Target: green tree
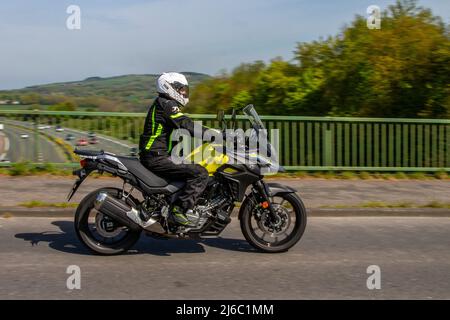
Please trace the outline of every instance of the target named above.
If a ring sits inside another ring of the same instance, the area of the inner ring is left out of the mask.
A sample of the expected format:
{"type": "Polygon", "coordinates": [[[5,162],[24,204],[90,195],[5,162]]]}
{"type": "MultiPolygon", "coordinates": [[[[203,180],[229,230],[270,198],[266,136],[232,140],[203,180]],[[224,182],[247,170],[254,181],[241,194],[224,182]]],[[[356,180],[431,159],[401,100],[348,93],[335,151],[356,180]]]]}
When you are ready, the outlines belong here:
{"type": "Polygon", "coordinates": [[[423,117],[444,118],[450,116],[450,27],[428,9],[418,6],[416,0],[399,0],[382,13],[381,30],[371,30],[367,28],[365,17],[358,16],[337,35],[307,43],[298,43],[291,62],[275,59],[267,65],[261,62],[241,65],[230,74],[224,73],[219,76],[200,83],[192,93],[192,110],[210,113],[219,108],[225,109],[234,104],[254,103],[260,112],[267,114],[356,116],[391,117],[423,117]]]}
{"type": "Polygon", "coordinates": [[[31,104],[39,104],[41,98],[39,94],[35,93],[31,93],[20,96],[20,100],[21,104],[25,104],[26,105],[31,104]]]}
{"type": "Polygon", "coordinates": [[[65,101],[51,106],[47,109],[50,111],[75,111],[77,108],[75,102],[71,101],[65,101]]]}
{"type": "Polygon", "coordinates": [[[193,113],[214,113],[219,109],[227,110],[232,107],[251,102],[249,98],[253,97],[253,93],[256,89],[256,85],[260,72],[265,69],[265,64],[261,61],[257,61],[249,64],[242,64],[236,68],[229,74],[223,71],[219,76],[205,80],[196,86],[191,97],[191,101],[186,111],[193,113]]]}
{"type": "Polygon", "coordinates": [[[323,74],[327,75],[321,91],[322,98],[319,103],[329,114],[392,117],[444,117],[448,115],[447,97],[450,80],[450,41],[449,34],[440,18],[433,16],[430,10],[418,7],[415,1],[398,1],[398,2],[383,13],[381,30],[367,30],[365,18],[359,16],[337,37],[311,45],[299,44],[296,53],[296,59],[301,67],[302,72],[312,69],[323,70],[323,74]]]}

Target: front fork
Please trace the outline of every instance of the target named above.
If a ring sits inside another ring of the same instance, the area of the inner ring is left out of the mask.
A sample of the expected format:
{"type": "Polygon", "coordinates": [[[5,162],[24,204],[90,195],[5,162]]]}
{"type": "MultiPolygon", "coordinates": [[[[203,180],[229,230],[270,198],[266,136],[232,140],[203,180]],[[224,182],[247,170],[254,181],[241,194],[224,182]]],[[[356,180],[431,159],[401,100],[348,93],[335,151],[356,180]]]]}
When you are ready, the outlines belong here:
{"type": "Polygon", "coordinates": [[[253,184],[254,192],[253,191],[257,204],[258,204],[264,209],[268,209],[270,214],[269,215],[271,222],[275,223],[276,221],[277,215],[270,200],[270,193],[268,187],[264,182],[265,181],[261,180],[253,184]]]}

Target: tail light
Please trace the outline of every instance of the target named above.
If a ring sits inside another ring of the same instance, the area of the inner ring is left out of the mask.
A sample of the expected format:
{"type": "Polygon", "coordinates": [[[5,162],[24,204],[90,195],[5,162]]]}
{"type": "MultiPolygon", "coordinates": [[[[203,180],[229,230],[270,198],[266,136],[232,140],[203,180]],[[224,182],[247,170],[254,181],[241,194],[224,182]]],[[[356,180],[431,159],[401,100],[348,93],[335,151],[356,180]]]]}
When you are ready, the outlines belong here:
{"type": "Polygon", "coordinates": [[[80,159],[80,163],[81,167],[83,167],[84,168],[87,164],[88,161],[86,159],[82,159],[81,161],[80,159]]]}

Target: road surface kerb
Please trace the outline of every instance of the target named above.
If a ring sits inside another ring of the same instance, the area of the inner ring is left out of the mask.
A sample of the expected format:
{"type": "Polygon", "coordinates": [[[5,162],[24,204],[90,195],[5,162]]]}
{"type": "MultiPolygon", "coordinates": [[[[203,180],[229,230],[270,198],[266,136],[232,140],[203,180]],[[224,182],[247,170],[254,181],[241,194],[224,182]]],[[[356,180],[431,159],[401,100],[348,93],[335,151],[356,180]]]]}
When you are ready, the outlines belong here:
{"type": "MultiPolygon", "coordinates": [[[[312,217],[390,217],[388,216],[397,217],[450,217],[450,209],[432,208],[307,208],[308,215],[312,217]]],[[[15,207],[0,207],[0,217],[73,217],[77,208],[37,208],[15,207]]],[[[238,211],[236,208],[233,212],[232,216],[237,216],[238,211]]]]}

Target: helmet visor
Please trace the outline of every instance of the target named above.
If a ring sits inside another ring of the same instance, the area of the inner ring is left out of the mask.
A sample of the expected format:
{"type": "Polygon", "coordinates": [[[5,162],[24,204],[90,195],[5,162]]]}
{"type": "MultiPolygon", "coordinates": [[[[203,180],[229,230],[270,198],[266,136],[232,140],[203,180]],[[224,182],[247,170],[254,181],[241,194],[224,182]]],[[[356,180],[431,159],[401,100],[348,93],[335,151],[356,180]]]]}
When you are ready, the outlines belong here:
{"type": "Polygon", "coordinates": [[[180,82],[176,82],[172,85],[176,91],[186,99],[189,98],[189,86],[181,83],[180,82]]]}
{"type": "Polygon", "coordinates": [[[189,99],[189,88],[188,86],[184,86],[179,89],[178,90],[178,91],[183,97],[187,99],[188,97],[189,99]]]}

